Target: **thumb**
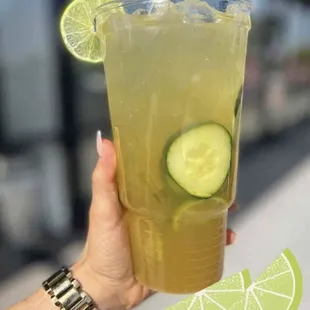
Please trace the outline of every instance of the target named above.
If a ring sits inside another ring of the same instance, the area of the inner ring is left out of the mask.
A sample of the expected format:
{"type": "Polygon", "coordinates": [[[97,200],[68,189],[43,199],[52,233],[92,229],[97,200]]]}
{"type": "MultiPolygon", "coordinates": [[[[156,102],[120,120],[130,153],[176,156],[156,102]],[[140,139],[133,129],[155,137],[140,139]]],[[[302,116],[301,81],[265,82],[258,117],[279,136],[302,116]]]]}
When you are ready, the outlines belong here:
{"type": "Polygon", "coordinates": [[[115,226],[121,219],[121,208],[118,196],[116,181],[116,159],[114,146],[112,142],[108,140],[102,140],[100,131],[98,132],[97,139],[97,149],[99,158],[92,176],[92,200],[90,212],[90,222],[98,222],[104,226],[115,226]]]}

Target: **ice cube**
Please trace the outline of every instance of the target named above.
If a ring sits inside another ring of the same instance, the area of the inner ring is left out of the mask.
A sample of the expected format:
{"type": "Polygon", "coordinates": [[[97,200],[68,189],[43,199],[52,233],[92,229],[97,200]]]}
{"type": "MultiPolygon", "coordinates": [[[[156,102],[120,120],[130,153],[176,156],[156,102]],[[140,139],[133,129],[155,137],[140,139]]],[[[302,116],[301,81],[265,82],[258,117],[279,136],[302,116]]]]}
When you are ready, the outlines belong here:
{"type": "Polygon", "coordinates": [[[235,1],[229,4],[228,5],[225,13],[231,16],[237,21],[244,22],[242,23],[250,24],[250,13],[251,7],[249,2],[239,0],[241,1],[235,1]]]}
{"type": "Polygon", "coordinates": [[[137,9],[137,10],[133,12],[133,15],[155,15],[160,16],[166,13],[169,8],[172,4],[173,3],[168,0],[153,0],[152,2],[148,3],[146,7],[144,8],[137,9]]]}
{"type": "Polygon", "coordinates": [[[240,1],[234,1],[228,4],[226,9],[226,13],[230,14],[231,15],[238,15],[241,13],[245,13],[249,14],[250,10],[250,5],[247,1],[243,1],[239,0],[240,1]]]}
{"type": "Polygon", "coordinates": [[[233,2],[229,4],[228,4],[226,8],[226,13],[230,14],[231,15],[237,15],[239,14],[241,10],[240,3],[238,2],[233,2]]]}
{"type": "Polygon", "coordinates": [[[184,16],[183,20],[185,23],[202,22],[206,22],[211,23],[216,22],[217,19],[216,12],[213,8],[206,3],[201,1],[192,0],[188,0],[186,1],[178,2],[176,5],[178,9],[184,16]]]}

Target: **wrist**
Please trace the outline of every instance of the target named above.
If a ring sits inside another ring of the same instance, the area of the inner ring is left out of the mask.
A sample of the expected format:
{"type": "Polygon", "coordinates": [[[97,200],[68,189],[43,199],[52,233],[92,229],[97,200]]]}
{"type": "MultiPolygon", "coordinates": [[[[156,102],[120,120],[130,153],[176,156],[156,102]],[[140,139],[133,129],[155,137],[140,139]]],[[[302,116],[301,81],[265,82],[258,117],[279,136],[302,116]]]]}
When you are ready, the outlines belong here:
{"type": "Polygon", "coordinates": [[[80,282],[83,291],[85,291],[92,299],[96,306],[97,310],[120,310],[129,309],[125,301],[125,296],[127,296],[127,291],[122,287],[117,287],[115,283],[104,277],[95,273],[89,265],[85,262],[80,262],[73,265],[71,269],[74,278],[80,282]]]}

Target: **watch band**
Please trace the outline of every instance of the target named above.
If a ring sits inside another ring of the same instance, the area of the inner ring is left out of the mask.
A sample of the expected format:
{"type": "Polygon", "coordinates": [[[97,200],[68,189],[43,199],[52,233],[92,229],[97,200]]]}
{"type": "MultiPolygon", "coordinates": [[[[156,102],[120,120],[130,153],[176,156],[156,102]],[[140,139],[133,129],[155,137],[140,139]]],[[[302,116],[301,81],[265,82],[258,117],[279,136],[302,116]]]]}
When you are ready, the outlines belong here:
{"type": "Polygon", "coordinates": [[[50,297],[54,304],[62,310],[96,310],[96,309],[92,300],[88,294],[81,290],[81,285],[77,280],[73,278],[72,272],[68,268],[64,267],[61,269],[45,281],[42,283],[43,287],[50,297]]]}

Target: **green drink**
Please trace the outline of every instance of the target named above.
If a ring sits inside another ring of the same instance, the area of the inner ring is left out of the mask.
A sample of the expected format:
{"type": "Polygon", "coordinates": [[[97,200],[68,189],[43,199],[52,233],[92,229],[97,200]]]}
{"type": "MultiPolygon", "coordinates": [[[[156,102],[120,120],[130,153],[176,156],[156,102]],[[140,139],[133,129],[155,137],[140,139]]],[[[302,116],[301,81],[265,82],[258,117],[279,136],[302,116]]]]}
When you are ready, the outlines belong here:
{"type": "Polygon", "coordinates": [[[155,290],[174,293],[189,293],[198,291],[220,280],[222,274],[226,232],[227,210],[235,198],[242,94],[248,32],[250,28],[249,5],[246,1],[229,1],[225,12],[216,9],[206,2],[195,0],[182,1],[175,4],[169,1],[135,1],[111,2],[94,10],[97,35],[101,43],[107,80],[110,112],[118,163],[118,178],[120,197],[126,211],[125,217],[130,235],[135,275],[142,283],[155,290]]]}

